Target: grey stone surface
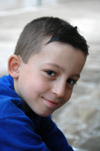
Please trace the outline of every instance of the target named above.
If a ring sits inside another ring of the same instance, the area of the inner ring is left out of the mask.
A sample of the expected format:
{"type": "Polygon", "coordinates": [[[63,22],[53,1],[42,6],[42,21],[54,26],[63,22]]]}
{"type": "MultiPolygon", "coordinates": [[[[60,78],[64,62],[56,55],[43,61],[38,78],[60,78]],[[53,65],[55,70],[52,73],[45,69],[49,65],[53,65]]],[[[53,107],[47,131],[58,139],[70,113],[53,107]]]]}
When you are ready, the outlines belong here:
{"type": "Polygon", "coordinates": [[[64,133],[68,140],[70,144],[76,148],[76,151],[100,151],[100,94],[100,0],[83,0],[85,1],[77,0],[67,0],[54,5],[46,5],[41,7],[22,9],[4,12],[0,12],[0,76],[7,73],[7,61],[9,57],[13,52],[19,35],[26,23],[30,21],[35,18],[43,16],[56,16],[67,20],[73,24],[78,26],[79,30],[87,40],[90,47],[89,50],[89,55],[84,69],[82,73],[81,78],[78,83],[75,87],[72,97],[68,103],[63,107],[55,112],[52,116],[53,119],[64,133]]]}

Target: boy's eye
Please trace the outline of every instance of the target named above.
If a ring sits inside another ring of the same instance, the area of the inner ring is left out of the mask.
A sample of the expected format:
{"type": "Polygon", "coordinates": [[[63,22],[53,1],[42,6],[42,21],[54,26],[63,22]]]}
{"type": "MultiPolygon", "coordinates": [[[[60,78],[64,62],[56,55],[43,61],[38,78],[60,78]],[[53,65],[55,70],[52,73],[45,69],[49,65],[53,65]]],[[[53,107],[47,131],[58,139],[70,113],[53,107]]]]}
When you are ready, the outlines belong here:
{"type": "Polygon", "coordinates": [[[76,81],[72,79],[68,79],[67,82],[68,83],[71,85],[77,84],[76,83],[76,81]]]}
{"type": "Polygon", "coordinates": [[[48,73],[47,74],[53,77],[57,74],[55,72],[51,70],[48,70],[44,72],[48,73]]]}

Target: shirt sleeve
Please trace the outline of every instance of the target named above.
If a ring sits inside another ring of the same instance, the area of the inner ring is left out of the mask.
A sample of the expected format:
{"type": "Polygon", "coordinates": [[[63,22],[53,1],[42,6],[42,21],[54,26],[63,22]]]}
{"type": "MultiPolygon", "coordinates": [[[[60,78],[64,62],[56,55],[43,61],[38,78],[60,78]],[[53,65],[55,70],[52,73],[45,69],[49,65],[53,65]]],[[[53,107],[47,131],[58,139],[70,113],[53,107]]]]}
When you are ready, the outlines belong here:
{"type": "Polygon", "coordinates": [[[47,118],[45,118],[43,119],[40,131],[40,133],[39,131],[40,135],[45,143],[51,151],[74,151],[70,145],[69,145],[67,140],[64,135],[54,122],[52,121],[51,116],[47,118]]]}
{"type": "Polygon", "coordinates": [[[50,151],[47,147],[45,143],[43,141],[41,137],[42,136],[40,136],[33,131],[35,131],[35,127],[32,121],[29,119],[24,115],[18,115],[20,116],[15,116],[7,118],[1,119],[0,122],[0,150],[3,151],[50,151]]]}

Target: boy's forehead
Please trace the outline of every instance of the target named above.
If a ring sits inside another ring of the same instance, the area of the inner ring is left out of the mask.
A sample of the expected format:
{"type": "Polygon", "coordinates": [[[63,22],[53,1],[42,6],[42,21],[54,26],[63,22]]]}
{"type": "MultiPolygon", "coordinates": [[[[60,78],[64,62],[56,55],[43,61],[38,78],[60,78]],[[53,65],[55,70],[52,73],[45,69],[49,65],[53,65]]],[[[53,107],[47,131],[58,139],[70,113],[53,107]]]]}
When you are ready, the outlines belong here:
{"type": "MultiPolygon", "coordinates": [[[[46,36],[48,37],[44,37],[44,38],[41,42],[40,47],[35,55],[41,59],[43,58],[40,58],[44,56],[46,60],[48,58],[50,59],[52,57],[57,59],[58,57],[59,59],[59,49],[61,53],[64,53],[67,58],[67,60],[71,58],[72,59],[74,57],[73,54],[76,55],[78,55],[79,58],[81,53],[85,58],[87,57],[85,55],[82,51],[82,50],[76,48],[69,44],[60,42],[58,41],[52,41],[49,43],[50,39],[51,40],[52,36],[46,36]],[[67,52],[67,57],[66,55],[67,52]],[[78,53],[79,51],[80,53],[78,53]]],[[[60,62],[62,60],[61,56],[60,58],[60,62]]],[[[64,56],[63,57],[66,59],[64,56]]]]}
{"type": "Polygon", "coordinates": [[[56,59],[58,55],[59,56],[60,53],[58,52],[64,53],[66,56],[66,52],[68,57],[67,59],[70,58],[68,59],[72,58],[71,59],[75,56],[78,55],[79,57],[81,53],[86,59],[86,57],[82,51],[83,50],[77,49],[71,45],[69,44],[56,41],[55,41],[48,43],[48,41],[52,38],[50,37],[46,37],[43,41],[40,48],[40,52],[39,50],[37,54],[40,55],[38,56],[45,55],[50,58],[54,55],[54,59],[56,54],[56,59]],[[74,56],[73,55],[74,53],[74,56]]]}

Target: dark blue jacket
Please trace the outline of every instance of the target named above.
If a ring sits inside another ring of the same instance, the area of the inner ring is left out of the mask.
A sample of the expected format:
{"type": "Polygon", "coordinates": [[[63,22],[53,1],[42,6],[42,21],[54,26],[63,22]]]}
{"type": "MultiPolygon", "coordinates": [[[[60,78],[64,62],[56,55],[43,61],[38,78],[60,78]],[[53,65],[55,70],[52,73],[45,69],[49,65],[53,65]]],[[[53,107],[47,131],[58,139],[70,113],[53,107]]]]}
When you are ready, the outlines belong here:
{"type": "Polygon", "coordinates": [[[4,76],[1,78],[0,79],[0,151],[73,151],[73,149],[69,146],[67,141],[63,134],[62,133],[57,127],[55,123],[51,120],[51,116],[47,117],[41,117],[37,115],[32,111],[31,111],[26,115],[24,108],[24,107],[21,100],[17,94],[14,90],[13,84],[13,80],[11,76],[10,75],[8,76],[4,76]]]}

